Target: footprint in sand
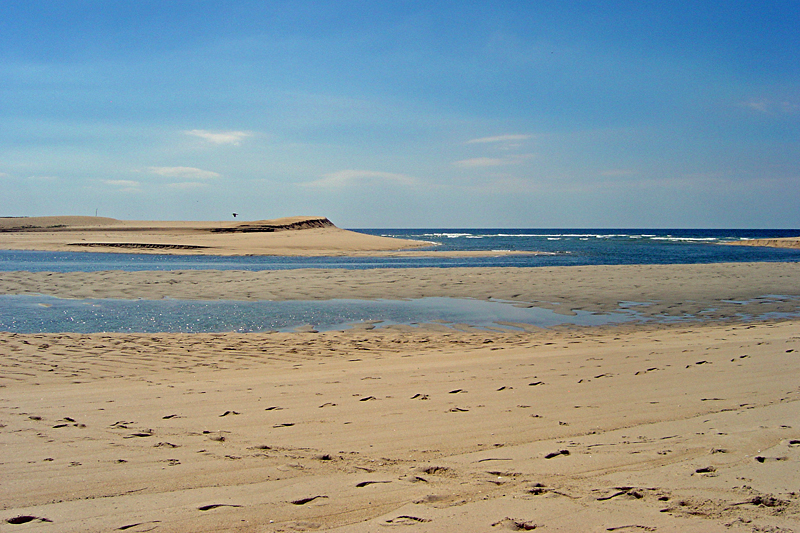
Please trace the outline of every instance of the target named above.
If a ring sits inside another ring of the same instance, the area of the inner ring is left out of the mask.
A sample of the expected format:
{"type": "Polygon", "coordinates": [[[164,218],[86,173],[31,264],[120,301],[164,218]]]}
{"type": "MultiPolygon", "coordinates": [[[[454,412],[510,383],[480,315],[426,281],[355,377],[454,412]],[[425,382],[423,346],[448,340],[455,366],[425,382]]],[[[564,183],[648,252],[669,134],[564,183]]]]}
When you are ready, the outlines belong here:
{"type": "Polygon", "coordinates": [[[35,521],[52,523],[52,520],[46,518],[33,516],[29,515],[20,515],[15,517],[9,518],[5,520],[7,523],[15,525],[23,524],[35,521]]]}
{"type": "Polygon", "coordinates": [[[565,449],[556,452],[552,452],[545,455],[545,459],[551,459],[562,455],[566,456],[570,455],[570,454],[569,450],[565,449]]]}
{"type": "Polygon", "coordinates": [[[412,525],[416,523],[430,522],[432,520],[428,519],[422,518],[409,515],[402,515],[392,519],[385,520],[387,524],[398,525],[412,525]]]}
{"type": "Polygon", "coordinates": [[[232,504],[208,504],[210,505],[206,505],[198,507],[197,509],[201,511],[206,511],[214,509],[221,507],[242,507],[242,505],[232,504]]]}
{"type": "Polygon", "coordinates": [[[149,521],[151,522],[146,522],[131,524],[119,527],[117,530],[125,530],[140,526],[160,523],[160,521],[149,521]]]}
{"type": "Polygon", "coordinates": [[[490,525],[493,527],[502,526],[503,528],[515,531],[526,530],[533,530],[540,526],[532,522],[514,518],[506,517],[505,518],[490,525]]]}
{"type": "Polygon", "coordinates": [[[291,501],[290,503],[294,505],[304,505],[318,499],[323,498],[328,498],[328,496],[322,495],[319,495],[311,497],[298,499],[298,500],[291,501]]]}
{"type": "Polygon", "coordinates": [[[357,489],[358,488],[362,488],[369,485],[374,484],[380,484],[391,483],[391,481],[383,480],[379,480],[381,481],[364,481],[356,484],[357,489]]]}

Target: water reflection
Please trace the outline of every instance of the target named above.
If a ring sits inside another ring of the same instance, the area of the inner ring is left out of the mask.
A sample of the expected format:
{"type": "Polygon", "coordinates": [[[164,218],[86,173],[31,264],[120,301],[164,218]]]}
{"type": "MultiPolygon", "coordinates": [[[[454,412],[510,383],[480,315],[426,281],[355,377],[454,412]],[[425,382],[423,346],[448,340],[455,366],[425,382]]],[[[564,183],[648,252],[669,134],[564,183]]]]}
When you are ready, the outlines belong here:
{"type": "Polygon", "coordinates": [[[575,315],[565,316],[540,308],[523,308],[499,301],[433,297],[410,300],[359,300],[341,299],[321,301],[264,301],[252,302],[230,301],[152,300],[125,300],[103,299],[72,300],[38,295],[0,296],[0,330],[23,333],[73,332],[80,333],[111,332],[183,332],[188,333],[233,331],[240,332],[290,331],[309,325],[319,331],[347,329],[357,324],[369,324],[378,327],[390,325],[410,325],[439,322],[477,327],[513,327],[513,323],[547,328],[563,324],[592,326],[624,322],[635,319],[635,313],[627,311],[605,314],[596,314],[577,310],[575,315]]]}

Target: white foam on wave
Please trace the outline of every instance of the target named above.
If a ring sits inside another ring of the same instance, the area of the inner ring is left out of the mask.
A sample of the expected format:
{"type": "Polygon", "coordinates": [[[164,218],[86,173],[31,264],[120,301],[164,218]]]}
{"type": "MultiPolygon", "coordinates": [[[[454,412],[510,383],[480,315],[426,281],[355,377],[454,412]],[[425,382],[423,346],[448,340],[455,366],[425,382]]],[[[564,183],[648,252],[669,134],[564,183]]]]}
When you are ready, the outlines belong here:
{"type": "Polygon", "coordinates": [[[720,240],[715,237],[708,237],[704,238],[698,237],[682,237],[666,236],[661,237],[652,237],[652,240],[661,240],[673,242],[712,242],[720,240]]]}
{"type": "Polygon", "coordinates": [[[470,233],[427,233],[422,236],[431,237],[440,237],[453,238],[468,237],[473,235],[470,233]]]}

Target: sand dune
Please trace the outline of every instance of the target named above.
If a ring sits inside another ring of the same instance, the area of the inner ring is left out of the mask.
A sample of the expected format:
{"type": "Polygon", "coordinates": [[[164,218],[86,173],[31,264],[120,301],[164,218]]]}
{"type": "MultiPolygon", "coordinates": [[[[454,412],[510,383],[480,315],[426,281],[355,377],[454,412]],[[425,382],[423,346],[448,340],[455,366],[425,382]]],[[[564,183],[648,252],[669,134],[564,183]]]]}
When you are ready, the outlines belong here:
{"type": "Polygon", "coordinates": [[[420,242],[367,235],[340,229],[323,217],[293,217],[273,220],[221,222],[122,221],[114,219],[87,217],[28,217],[0,219],[0,249],[60,251],[105,251],[143,253],[171,253],[209,255],[335,255],[382,252],[429,246],[420,242]]]}
{"type": "Polygon", "coordinates": [[[0,249],[58,251],[86,251],[196,255],[365,256],[371,255],[456,256],[489,256],[537,253],[533,251],[454,251],[444,252],[415,250],[420,248],[431,247],[430,243],[368,235],[338,228],[325,217],[291,217],[271,220],[214,222],[127,221],[98,217],[34,217],[0,218],[0,249]]]}

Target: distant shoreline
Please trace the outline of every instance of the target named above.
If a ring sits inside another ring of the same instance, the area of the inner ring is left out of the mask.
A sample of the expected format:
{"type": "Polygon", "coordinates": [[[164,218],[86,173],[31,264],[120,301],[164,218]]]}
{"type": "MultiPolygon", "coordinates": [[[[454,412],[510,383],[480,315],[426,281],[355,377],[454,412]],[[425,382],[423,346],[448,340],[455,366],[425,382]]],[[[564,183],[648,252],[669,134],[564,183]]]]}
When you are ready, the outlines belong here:
{"type": "Polygon", "coordinates": [[[780,248],[800,249],[800,236],[796,237],[763,239],[752,239],[734,242],[722,243],[723,244],[743,246],[758,246],[780,248]]]}
{"type": "Polygon", "coordinates": [[[301,216],[259,221],[124,221],[111,218],[78,216],[0,218],[0,249],[51,251],[101,251],[141,254],[145,253],[195,255],[236,256],[408,256],[477,257],[519,254],[535,254],[535,251],[423,251],[418,249],[432,247],[431,242],[369,235],[339,228],[325,217],[301,216]]]}

